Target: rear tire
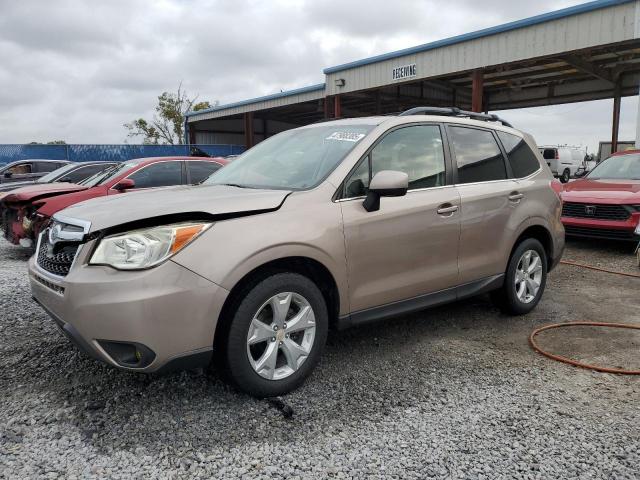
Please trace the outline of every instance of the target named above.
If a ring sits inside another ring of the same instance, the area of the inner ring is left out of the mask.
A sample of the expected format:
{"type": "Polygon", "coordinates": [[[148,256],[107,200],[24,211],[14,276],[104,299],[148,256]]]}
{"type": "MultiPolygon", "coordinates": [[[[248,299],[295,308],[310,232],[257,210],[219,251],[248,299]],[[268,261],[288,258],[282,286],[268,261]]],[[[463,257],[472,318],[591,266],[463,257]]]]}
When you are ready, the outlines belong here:
{"type": "Polygon", "coordinates": [[[560,181],[563,183],[568,183],[570,180],[570,175],[571,177],[570,171],[569,169],[565,169],[560,177],[560,181]]]}
{"type": "Polygon", "coordinates": [[[283,395],[299,387],[310,374],[318,362],[325,345],[328,331],[328,311],[323,295],[317,286],[307,277],[294,273],[277,273],[266,278],[253,286],[239,302],[220,345],[224,349],[223,356],[225,374],[234,386],[246,393],[261,398],[283,395]]]}
{"type": "Polygon", "coordinates": [[[522,241],[514,250],[508,264],[503,286],[492,293],[492,300],[503,312],[512,315],[522,315],[528,313],[534,309],[540,300],[546,286],[547,268],[547,256],[543,246],[537,239],[529,238],[522,241]]]}

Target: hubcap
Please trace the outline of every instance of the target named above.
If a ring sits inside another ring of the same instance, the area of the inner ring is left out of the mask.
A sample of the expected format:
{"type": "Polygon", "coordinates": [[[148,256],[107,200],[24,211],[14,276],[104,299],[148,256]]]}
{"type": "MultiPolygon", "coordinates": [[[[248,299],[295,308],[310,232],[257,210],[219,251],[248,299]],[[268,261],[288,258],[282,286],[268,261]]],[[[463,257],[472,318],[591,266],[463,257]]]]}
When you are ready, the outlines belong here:
{"type": "Polygon", "coordinates": [[[519,300],[524,303],[530,303],[535,299],[539,291],[542,279],[543,271],[543,266],[541,256],[534,250],[527,250],[520,258],[515,275],[515,283],[516,295],[519,300]]]}
{"type": "Polygon", "coordinates": [[[249,361],[254,370],[262,377],[271,380],[279,380],[287,377],[296,372],[308,357],[313,347],[316,328],[314,312],[310,304],[302,295],[291,292],[284,292],[273,296],[262,305],[253,317],[247,336],[247,353],[249,361]]]}

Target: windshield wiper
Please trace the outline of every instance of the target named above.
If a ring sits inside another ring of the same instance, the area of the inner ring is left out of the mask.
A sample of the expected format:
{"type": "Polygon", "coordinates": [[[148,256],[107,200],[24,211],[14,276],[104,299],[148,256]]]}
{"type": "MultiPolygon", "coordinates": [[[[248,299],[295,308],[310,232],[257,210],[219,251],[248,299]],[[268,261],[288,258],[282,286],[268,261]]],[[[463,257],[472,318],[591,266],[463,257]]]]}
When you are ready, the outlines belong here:
{"type": "Polygon", "coordinates": [[[216,185],[229,186],[233,187],[242,188],[253,188],[248,186],[232,183],[222,183],[220,184],[213,184],[216,185]]]}

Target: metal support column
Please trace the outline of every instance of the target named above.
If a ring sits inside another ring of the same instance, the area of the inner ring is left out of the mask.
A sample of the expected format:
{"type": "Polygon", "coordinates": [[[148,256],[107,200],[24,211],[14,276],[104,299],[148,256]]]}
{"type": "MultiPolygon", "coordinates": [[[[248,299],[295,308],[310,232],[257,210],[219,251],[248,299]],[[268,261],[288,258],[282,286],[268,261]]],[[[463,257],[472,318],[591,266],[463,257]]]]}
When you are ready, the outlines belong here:
{"type": "Polygon", "coordinates": [[[472,72],[472,111],[479,113],[483,111],[483,98],[484,94],[483,83],[483,71],[479,69],[472,72]]]}
{"type": "Polygon", "coordinates": [[[639,91],[638,100],[639,100],[638,107],[637,119],[636,128],[636,136],[635,147],[636,149],[640,149],[640,93],[639,91]]]}
{"type": "Polygon", "coordinates": [[[253,120],[253,112],[244,113],[244,126],[245,146],[247,149],[251,148],[254,144],[253,120]]]}
{"type": "Polygon", "coordinates": [[[341,118],[341,99],[339,94],[338,94],[334,96],[334,118],[341,118]]]}
{"type": "Polygon", "coordinates": [[[612,127],[612,138],[611,153],[614,153],[618,151],[619,127],[620,121],[621,97],[621,89],[619,83],[614,90],[613,112],[612,127]]]}

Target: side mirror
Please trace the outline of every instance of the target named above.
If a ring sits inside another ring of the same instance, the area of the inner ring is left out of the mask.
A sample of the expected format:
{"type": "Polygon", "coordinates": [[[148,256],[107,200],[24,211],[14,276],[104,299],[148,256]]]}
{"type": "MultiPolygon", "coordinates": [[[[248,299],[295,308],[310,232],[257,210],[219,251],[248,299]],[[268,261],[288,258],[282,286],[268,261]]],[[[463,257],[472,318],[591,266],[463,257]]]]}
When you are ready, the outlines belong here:
{"type": "Polygon", "coordinates": [[[581,178],[585,176],[588,172],[584,169],[582,170],[578,170],[574,175],[574,177],[579,178],[581,178]]]}
{"type": "Polygon", "coordinates": [[[135,181],[129,178],[125,178],[125,179],[120,180],[113,188],[118,191],[122,192],[129,189],[135,188],[135,181]]]}
{"type": "Polygon", "coordinates": [[[369,212],[380,210],[380,197],[398,197],[406,195],[408,188],[408,174],[404,172],[387,170],[378,172],[371,181],[367,195],[363,203],[365,210],[369,212]]]}

